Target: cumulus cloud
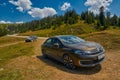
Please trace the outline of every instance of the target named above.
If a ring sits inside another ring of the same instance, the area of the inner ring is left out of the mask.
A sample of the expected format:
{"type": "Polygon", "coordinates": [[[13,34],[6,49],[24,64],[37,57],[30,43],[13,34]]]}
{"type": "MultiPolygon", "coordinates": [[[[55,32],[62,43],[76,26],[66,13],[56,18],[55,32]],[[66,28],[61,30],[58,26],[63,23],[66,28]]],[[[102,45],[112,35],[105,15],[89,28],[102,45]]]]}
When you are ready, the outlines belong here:
{"type": "Polygon", "coordinates": [[[14,22],[17,24],[21,24],[25,22],[22,21],[18,21],[20,22],[14,22]]]}
{"type": "Polygon", "coordinates": [[[88,0],[85,2],[85,6],[91,6],[87,9],[90,11],[96,14],[99,14],[99,9],[102,5],[103,6],[105,11],[109,10],[109,8],[108,8],[112,2],[112,0],[88,0]]]}
{"type": "Polygon", "coordinates": [[[0,24],[14,24],[12,23],[18,24],[25,23],[22,21],[16,22],[6,21],[2,20],[1,19],[0,24]]]}
{"type": "Polygon", "coordinates": [[[44,9],[36,8],[32,8],[29,12],[28,10],[28,14],[29,14],[33,17],[44,18],[45,17],[52,16],[56,14],[57,14],[56,10],[52,8],[46,7],[42,8],[44,9]]]}
{"type": "Polygon", "coordinates": [[[61,7],[62,12],[63,11],[67,11],[66,10],[71,7],[71,4],[67,2],[65,2],[61,7]]]}
{"type": "Polygon", "coordinates": [[[17,8],[20,12],[24,12],[23,11],[31,9],[32,7],[31,8],[32,2],[29,0],[17,0],[19,1],[10,0],[9,2],[14,5],[17,6],[16,10],[17,8]]]}
{"type": "Polygon", "coordinates": [[[10,0],[9,2],[16,6],[17,6],[17,8],[20,12],[27,11],[29,15],[30,15],[34,18],[42,18],[55,15],[56,14],[57,14],[56,10],[54,8],[46,7],[42,8],[44,9],[32,7],[32,2],[29,0],[21,0],[13,1],[15,0],[10,0]]]}
{"type": "Polygon", "coordinates": [[[0,23],[1,24],[11,24],[13,22],[1,20],[0,23]]]}

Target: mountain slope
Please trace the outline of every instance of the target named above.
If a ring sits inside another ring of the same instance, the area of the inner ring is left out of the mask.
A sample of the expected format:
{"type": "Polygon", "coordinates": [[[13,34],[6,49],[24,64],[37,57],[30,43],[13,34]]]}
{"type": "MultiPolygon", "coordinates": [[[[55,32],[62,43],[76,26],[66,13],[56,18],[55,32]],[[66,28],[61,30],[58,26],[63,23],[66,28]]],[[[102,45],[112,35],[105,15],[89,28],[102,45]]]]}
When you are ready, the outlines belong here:
{"type": "Polygon", "coordinates": [[[30,31],[25,33],[21,33],[18,35],[28,35],[26,36],[31,35],[36,35],[42,37],[40,36],[45,36],[49,37],[47,36],[61,35],[66,35],[64,34],[71,35],[77,35],[85,33],[90,33],[96,31],[94,27],[96,25],[92,24],[89,24],[89,25],[85,23],[83,23],[85,22],[81,20],[77,23],[72,25],[66,25],[64,24],[59,27],[58,27],[55,29],[51,27],[50,29],[46,29],[35,31],[31,32],[33,31],[30,31]]]}

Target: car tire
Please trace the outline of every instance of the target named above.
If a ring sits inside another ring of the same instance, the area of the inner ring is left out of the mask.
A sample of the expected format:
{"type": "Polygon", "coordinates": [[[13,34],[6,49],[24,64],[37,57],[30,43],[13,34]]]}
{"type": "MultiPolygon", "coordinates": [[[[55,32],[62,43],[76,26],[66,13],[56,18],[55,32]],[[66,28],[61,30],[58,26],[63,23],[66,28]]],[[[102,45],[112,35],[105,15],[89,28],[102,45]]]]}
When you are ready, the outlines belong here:
{"type": "Polygon", "coordinates": [[[25,40],[25,42],[31,42],[31,40],[25,40]]]}
{"type": "Polygon", "coordinates": [[[63,58],[64,66],[69,69],[75,69],[76,67],[73,62],[73,61],[70,56],[66,54],[66,55],[63,56],[63,58]]]}

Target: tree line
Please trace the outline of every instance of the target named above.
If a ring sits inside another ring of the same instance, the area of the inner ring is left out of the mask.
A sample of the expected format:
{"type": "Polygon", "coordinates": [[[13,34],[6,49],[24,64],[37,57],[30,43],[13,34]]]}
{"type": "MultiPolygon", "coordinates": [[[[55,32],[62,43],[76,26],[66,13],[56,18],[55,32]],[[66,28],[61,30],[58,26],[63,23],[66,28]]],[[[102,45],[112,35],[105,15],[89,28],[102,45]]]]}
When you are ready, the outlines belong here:
{"type": "Polygon", "coordinates": [[[116,15],[115,14],[111,16],[111,13],[109,12],[103,13],[105,12],[100,12],[100,14],[98,15],[94,15],[93,12],[92,12],[84,11],[86,12],[82,12],[81,15],[81,19],[86,21],[84,22],[90,24],[94,24],[97,26],[95,28],[99,30],[104,30],[112,26],[115,27],[120,27],[120,17],[119,17],[116,15]]]}
{"type": "Polygon", "coordinates": [[[27,31],[34,31],[39,30],[52,28],[53,30],[60,26],[65,24],[66,25],[71,25],[77,23],[78,23],[79,20],[84,20],[85,23],[89,24],[93,24],[97,25],[94,27],[99,30],[104,30],[110,27],[111,26],[120,27],[120,17],[119,17],[116,15],[111,16],[110,12],[106,12],[106,14],[101,8],[100,13],[101,14],[96,15],[92,12],[87,11],[83,12],[79,15],[80,14],[77,14],[75,10],[71,10],[64,13],[66,14],[62,15],[56,15],[51,17],[51,16],[38,20],[33,20],[33,21],[20,24],[0,24],[0,36],[2,36],[8,34],[19,33],[23,33],[27,31]]]}

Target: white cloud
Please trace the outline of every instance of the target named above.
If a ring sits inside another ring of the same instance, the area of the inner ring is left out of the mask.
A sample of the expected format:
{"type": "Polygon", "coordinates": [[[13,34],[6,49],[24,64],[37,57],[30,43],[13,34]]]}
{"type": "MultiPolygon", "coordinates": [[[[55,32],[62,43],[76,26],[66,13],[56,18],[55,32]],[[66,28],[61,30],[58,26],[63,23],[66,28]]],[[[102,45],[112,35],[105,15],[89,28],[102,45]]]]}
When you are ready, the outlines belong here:
{"type": "Polygon", "coordinates": [[[63,11],[67,11],[66,10],[71,7],[71,4],[67,2],[65,2],[61,7],[62,12],[63,11]]]}
{"type": "Polygon", "coordinates": [[[18,7],[15,9],[17,9],[21,12],[23,12],[25,10],[29,10],[33,7],[31,7],[32,3],[30,0],[17,0],[19,1],[10,0],[9,2],[14,5],[18,7]]]}
{"type": "Polygon", "coordinates": [[[21,24],[25,22],[22,21],[18,21],[20,22],[15,22],[15,24],[21,24]]]}
{"type": "Polygon", "coordinates": [[[32,17],[36,18],[34,17],[42,18],[55,15],[56,14],[57,14],[56,10],[52,8],[48,7],[44,7],[43,9],[37,8],[32,8],[29,12],[28,10],[28,15],[29,13],[32,17]]]}
{"type": "Polygon", "coordinates": [[[1,24],[11,24],[13,22],[1,20],[0,23],[1,24]]]}
{"type": "Polygon", "coordinates": [[[91,6],[87,9],[90,11],[96,14],[99,14],[99,9],[102,5],[103,6],[105,11],[109,10],[109,8],[108,8],[112,2],[114,0],[88,0],[85,2],[85,6],[91,6]]]}
{"type": "Polygon", "coordinates": [[[42,8],[44,9],[32,7],[32,2],[29,0],[21,0],[13,1],[15,0],[10,0],[9,2],[18,7],[15,9],[17,9],[21,12],[25,11],[25,9],[28,13],[30,15],[34,18],[38,17],[36,18],[42,18],[55,15],[56,14],[57,14],[56,10],[54,8],[46,7],[42,8]]]}
{"type": "Polygon", "coordinates": [[[1,19],[0,24],[14,24],[15,23],[16,24],[20,24],[25,22],[21,21],[17,22],[6,21],[2,20],[1,19]]]}

